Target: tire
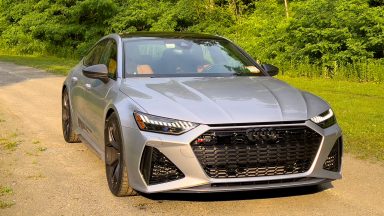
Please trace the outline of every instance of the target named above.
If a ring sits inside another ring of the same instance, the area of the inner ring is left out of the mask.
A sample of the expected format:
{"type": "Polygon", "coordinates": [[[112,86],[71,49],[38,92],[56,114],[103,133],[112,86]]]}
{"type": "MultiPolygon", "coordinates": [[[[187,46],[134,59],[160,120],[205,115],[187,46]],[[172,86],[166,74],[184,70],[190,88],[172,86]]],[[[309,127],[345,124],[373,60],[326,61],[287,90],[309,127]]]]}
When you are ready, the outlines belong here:
{"type": "Polygon", "coordinates": [[[71,109],[68,92],[66,89],[64,89],[62,95],[62,125],[63,135],[66,142],[71,143],[76,143],[80,142],[80,140],[78,136],[74,131],[73,129],[71,113],[71,109]]]}
{"type": "Polygon", "coordinates": [[[113,113],[106,119],[105,130],[105,157],[106,175],[110,191],[116,196],[120,197],[127,196],[132,196],[137,195],[137,192],[129,185],[127,169],[124,161],[122,141],[121,131],[119,122],[117,117],[115,113],[113,113]]]}

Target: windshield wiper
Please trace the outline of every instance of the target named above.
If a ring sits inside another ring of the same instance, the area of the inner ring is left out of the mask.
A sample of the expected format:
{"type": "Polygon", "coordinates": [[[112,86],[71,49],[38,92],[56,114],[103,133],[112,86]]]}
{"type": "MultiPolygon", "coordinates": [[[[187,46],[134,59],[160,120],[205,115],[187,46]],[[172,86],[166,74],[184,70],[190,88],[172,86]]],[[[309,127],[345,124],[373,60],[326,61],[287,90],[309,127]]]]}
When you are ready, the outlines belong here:
{"type": "Polygon", "coordinates": [[[236,76],[259,76],[263,75],[262,73],[258,73],[246,72],[235,72],[231,75],[236,76]]]}

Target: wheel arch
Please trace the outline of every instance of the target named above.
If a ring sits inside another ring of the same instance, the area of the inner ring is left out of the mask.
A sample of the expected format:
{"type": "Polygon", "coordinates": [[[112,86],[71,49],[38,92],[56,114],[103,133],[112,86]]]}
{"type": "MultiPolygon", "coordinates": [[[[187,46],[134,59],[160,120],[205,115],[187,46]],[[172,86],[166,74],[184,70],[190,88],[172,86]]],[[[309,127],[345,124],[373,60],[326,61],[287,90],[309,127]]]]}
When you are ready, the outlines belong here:
{"type": "MultiPolygon", "coordinates": [[[[106,122],[109,117],[114,113],[116,114],[120,127],[121,127],[122,127],[121,116],[120,117],[119,112],[117,108],[118,107],[116,107],[112,104],[111,104],[105,109],[106,111],[105,110],[104,121],[104,127],[105,129],[106,122]]],[[[123,128],[119,128],[121,129],[123,128]]]]}
{"type": "Polygon", "coordinates": [[[64,83],[62,87],[61,96],[63,96],[65,90],[66,91],[67,91],[69,97],[69,89],[65,83],[64,83]]]}
{"type": "Polygon", "coordinates": [[[109,108],[107,111],[105,116],[105,120],[109,118],[114,112],[116,112],[114,108],[109,108]]]}
{"type": "Polygon", "coordinates": [[[124,95],[125,94],[120,94],[118,97],[108,103],[104,110],[104,120],[106,120],[109,116],[113,112],[117,114],[120,125],[122,127],[136,128],[137,127],[136,123],[134,119],[133,112],[136,110],[144,112],[146,111],[143,109],[130,98],[124,95]]]}

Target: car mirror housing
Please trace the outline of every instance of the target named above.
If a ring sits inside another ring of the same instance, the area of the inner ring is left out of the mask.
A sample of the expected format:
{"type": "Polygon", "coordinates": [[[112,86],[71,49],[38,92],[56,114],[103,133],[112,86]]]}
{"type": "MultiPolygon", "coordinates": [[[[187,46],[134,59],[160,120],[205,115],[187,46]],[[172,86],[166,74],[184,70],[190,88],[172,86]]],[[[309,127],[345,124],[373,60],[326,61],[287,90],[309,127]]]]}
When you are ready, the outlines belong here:
{"type": "Polygon", "coordinates": [[[273,65],[267,64],[263,64],[262,66],[266,73],[267,72],[270,76],[274,76],[278,74],[279,70],[279,68],[273,65]]]}
{"type": "Polygon", "coordinates": [[[99,64],[95,65],[89,66],[83,69],[82,71],[85,76],[92,79],[99,79],[105,83],[108,82],[109,78],[108,77],[108,70],[106,66],[107,65],[102,64],[99,64]]]}

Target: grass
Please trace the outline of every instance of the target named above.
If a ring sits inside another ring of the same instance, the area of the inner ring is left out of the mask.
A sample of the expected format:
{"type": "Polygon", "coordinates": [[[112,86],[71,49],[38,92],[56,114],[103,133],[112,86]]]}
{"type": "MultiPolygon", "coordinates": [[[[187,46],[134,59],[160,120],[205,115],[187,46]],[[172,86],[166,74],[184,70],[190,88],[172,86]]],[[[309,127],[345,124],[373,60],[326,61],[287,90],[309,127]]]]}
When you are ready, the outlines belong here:
{"type": "Polygon", "coordinates": [[[45,147],[37,147],[37,151],[42,152],[46,151],[48,149],[45,147]]]}
{"type": "Polygon", "coordinates": [[[8,208],[16,204],[14,203],[16,202],[12,201],[0,200],[0,209],[3,209],[8,208]]]}
{"type": "MultiPolygon", "coordinates": [[[[4,196],[11,195],[13,194],[13,190],[12,188],[8,186],[4,186],[0,185],[0,197],[4,196]]],[[[16,204],[15,203],[14,201],[0,200],[0,209],[8,208],[16,204]]]]}
{"type": "Polygon", "coordinates": [[[36,68],[45,70],[51,73],[62,75],[66,75],[79,61],[78,60],[48,56],[26,56],[12,55],[8,55],[0,54],[0,61],[15,63],[16,64],[30,66],[36,68]]]}
{"type": "Polygon", "coordinates": [[[335,61],[333,65],[324,66],[312,65],[304,62],[294,63],[291,62],[277,63],[280,67],[281,74],[292,77],[301,77],[324,78],[331,78],[334,80],[338,80],[364,82],[378,82],[376,83],[384,82],[384,59],[378,59],[376,60],[371,60],[359,61],[352,63],[354,64],[337,65],[335,61]]]}
{"type": "Polygon", "coordinates": [[[345,150],[354,154],[361,158],[375,159],[380,161],[384,161],[384,114],[383,110],[384,100],[384,84],[381,84],[369,82],[363,83],[316,78],[312,79],[308,78],[292,78],[283,76],[279,78],[302,90],[308,91],[325,99],[332,107],[336,115],[338,122],[343,130],[345,145],[345,150]]]}
{"type": "Polygon", "coordinates": [[[17,140],[17,134],[15,133],[12,134],[6,137],[0,137],[0,146],[4,149],[10,151],[15,151],[17,147],[21,142],[21,140],[17,140]]]}
{"type": "Polygon", "coordinates": [[[0,185],[0,196],[10,195],[13,194],[13,190],[12,188],[8,186],[4,186],[0,185]]]}
{"type": "Polygon", "coordinates": [[[17,133],[12,133],[6,136],[0,136],[0,147],[1,147],[6,150],[11,151],[15,151],[17,147],[22,141],[17,139],[18,136],[17,133]]]}

